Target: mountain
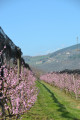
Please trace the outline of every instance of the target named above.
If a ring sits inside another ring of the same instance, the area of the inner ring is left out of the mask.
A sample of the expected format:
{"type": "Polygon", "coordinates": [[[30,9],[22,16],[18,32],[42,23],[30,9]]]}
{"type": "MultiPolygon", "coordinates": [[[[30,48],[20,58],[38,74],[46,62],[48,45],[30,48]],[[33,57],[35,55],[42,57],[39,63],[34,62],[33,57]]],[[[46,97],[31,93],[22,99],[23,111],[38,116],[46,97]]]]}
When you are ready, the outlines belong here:
{"type": "Polygon", "coordinates": [[[11,51],[15,51],[16,47],[17,47],[12,41],[5,33],[1,27],[0,28],[0,46],[1,44],[0,49],[1,51],[4,45],[5,47],[5,45],[10,47],[11,49],[11,51]]]}
{"type": "Polygon", "coordinates": [[[30,70],[31,70],[31,69],[27,63],[25,63],[24,59],[22,57],[22,52],[20,48],[14,44],[12,40],[7,36],[1,27],[0,28],[0,67],[4,64],[5,64],[6,62],[7,66],[11,67],[15,67],[13,66],[17,64],[17,58],[20,58],[21,62],[20,60],[21,64],[25,64],[23,65],[30,70]]]}
{"type": "Polygon", "coordinates": [[[7,36],[4,32],[2,28],[0,26],[0,34],[1,34],[5,37],[3,38],[7,38],[7,36]]]}
{"type": "Polygon", "coordinates": [[[8,62],[12,59],[14,62],[15,59],[15,57],[16,59],[18,55],[17,54],[19,54],[19,55],[22,54],[21,49],[15,45],[12,41],[5,33],[1,27],[0,28],[0,54],[1,52],[3,53],[1,54],[0,55],[0,60],[2,59],[6,59],[7,63],[8,62]],[[5,46],[6,49],[4,49],[5,46]],[[2,57],[1,56],[2,55],[2,57]]]}
{"type": "Polygon", "coordinates": [[[29,56],[23,56],[23,57],[25,61],[26,62],[31,66],[46,72],[61,71],[67,69],[71,70],[80,69],[80,50],[79,52],[80,48],[80,44],[76,45],[75,45],[62,49],[57,51],[49,54],[48,55],[36,56],[33,57],[29,56]]]}

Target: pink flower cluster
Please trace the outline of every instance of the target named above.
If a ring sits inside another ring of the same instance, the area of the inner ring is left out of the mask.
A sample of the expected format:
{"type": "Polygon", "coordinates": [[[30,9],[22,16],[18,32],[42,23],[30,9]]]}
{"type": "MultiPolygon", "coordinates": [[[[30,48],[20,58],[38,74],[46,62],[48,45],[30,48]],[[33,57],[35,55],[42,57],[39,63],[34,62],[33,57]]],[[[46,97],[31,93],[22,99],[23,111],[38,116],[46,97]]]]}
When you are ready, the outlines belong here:
{"type": "MultiPolygon", "coordinates": [[[[8,111],[7,114],[12,115],[18,115],[22,114],[28,110],[29,110],[36,100],[37,98],[37,88],[35,86],[35,80],[36,80],[32,72],[29,70],[25,68],[24,67],[23,72],[22,70],[20,76],[18,79],[17,71],[17,67],[13,68],[15,69],[11,68],[9,71],[7,68],[4,68],[4,75],[3,79],[4,85],[4,90],[2,91],[5,104],[4,103],[5,111],[8,111]]],[[[0,81],[0,88],[2,84],[1,83],[0,81]]],[[[1,100],[1,96],[0,98],[1,100]]]]}
{"type": "Polygon", "coordinates": [[[42,80],[43,80],[51,85],[53,85],[59,87],[59,88],[64,90],[70,93],[74,93],[77,99],[77,97],[80,97],[80,75],[76,74],[72,74],[62,73],[64,74],[56,73],[50,73],[43,75],[39,78],[42,80]]]}

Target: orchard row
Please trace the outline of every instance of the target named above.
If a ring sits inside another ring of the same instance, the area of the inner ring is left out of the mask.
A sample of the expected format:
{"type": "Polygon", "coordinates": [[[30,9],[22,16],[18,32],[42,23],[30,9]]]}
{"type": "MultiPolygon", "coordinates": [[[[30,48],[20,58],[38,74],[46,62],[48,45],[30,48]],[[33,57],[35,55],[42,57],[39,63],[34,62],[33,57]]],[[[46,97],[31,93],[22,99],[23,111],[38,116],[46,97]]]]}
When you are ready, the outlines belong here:
{"type": "Polygon", "coordinates": [[[37,90],[35,86],[35,80],[36,80],[32,72],[24,67],[22,71],[21,69],[21,73],[19,77],[17,77],[18,66],[17,68],[17,66],[14,68],[10,68],[8,71],[8,69],[4,67],[3,69],[4,73],[4,77],[1,78],[0,83],[0,89],[3,85],[3,90],[0,92],[2,92],[2,96],[0,96],[0,98],[2,110],[0,114],[1,116],[4,112],[5,115],[10,115],[8,116],[14,115],[18,115],[22,114],[28,110],[29,110],[36,100],[37,98],[37,90]]]}
{"type": "Polygon", "coordinates": [[[53,85],[61,89],[62,90],[64,90],[66,92],[72,94],[70,95],[75,95],[75,96],[77,100],[80,96],[80,75],[79,74],[75,74],[61,73],[63,74],[59,73],[49,73],[44,75],[43,75],[39,78],[42,80],[43,80],[51,85],[53,85]]]}

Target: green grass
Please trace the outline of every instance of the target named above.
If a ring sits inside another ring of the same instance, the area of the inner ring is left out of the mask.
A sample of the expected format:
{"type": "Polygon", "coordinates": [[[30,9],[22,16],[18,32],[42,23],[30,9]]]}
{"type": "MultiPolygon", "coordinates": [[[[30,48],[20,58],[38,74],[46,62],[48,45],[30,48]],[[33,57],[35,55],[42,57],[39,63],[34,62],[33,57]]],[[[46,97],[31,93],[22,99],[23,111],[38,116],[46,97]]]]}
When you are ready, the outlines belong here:
{"type": "Polygon", "coordinates": [[[31,107],[30,111],[22,116],[22,120],[80,120],[80,101],[77,101],[73,99],[69,96],[67,95],[63,92],[58,89],[51,86],[46,83],[45,83],[42,81],[38,81],[36,82],[38,89],[39,87],[40,92],[39,90],[39,94],[36,102],[32,108],[31,107]]]}

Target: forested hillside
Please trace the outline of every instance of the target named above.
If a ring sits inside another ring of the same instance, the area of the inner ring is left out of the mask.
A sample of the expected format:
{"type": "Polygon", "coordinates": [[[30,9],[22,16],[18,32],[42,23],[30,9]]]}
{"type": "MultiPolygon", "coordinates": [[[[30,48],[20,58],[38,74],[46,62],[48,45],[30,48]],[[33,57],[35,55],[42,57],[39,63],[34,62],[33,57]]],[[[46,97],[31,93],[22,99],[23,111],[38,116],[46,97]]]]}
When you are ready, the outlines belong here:
{"type": "Polygon", "coordinates": [[[24,58],[25,62],[29,63],[30,65],[34,67],[44,71],[46,72],[57,71],[61,71],[67,69],[74,70],[72,69],[76,70],[74,69],[80,69],[80,53],[79,48],[80,50],[80,44],[76,45],[75,45],[62,49],[57,51],[49,54],[48,55],[36,56],[33,57],[27,56],[22,57],[24,58]]]}

